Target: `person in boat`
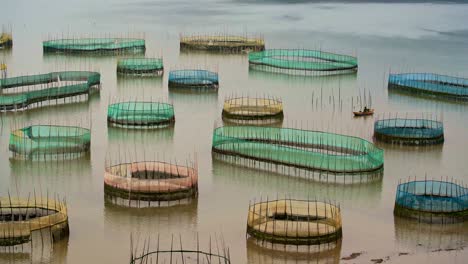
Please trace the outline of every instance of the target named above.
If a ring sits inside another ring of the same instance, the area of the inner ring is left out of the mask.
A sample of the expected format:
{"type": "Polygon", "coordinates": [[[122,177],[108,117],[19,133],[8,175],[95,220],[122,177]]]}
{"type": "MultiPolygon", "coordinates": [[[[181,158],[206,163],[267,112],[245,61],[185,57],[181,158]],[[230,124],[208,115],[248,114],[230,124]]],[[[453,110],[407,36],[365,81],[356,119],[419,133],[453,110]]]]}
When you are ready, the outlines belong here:
{"type": "Polygon", "coordinates": [[[368,112],[371,110],[369,109],[365,106],[363,110],[364,113],[368,112]]]}

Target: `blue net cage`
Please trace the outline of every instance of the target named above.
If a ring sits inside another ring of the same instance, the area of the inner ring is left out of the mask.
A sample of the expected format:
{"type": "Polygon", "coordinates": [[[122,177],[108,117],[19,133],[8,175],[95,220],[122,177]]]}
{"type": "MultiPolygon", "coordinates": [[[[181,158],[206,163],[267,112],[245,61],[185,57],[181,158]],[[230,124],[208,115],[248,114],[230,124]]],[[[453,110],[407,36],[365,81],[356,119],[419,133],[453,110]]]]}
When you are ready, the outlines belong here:
{"type": "Polygon", "coordinates": [[[406,73],[402,74],[390,74],[389,76],[388,87],[390,88],[403,90],[414,93],[421,94],[425,94],[435,96],[442,96],[465,100],[468,100],[468,79],[450,76],[428,73],[406,73]]]}
{"type": "Polygon", "coordinates": [[[391,143],[414,144],[431,144],[442,143],[444,140],[444,130],[442,121],[423,119],[396,118],[392,118],[377,120],[374,124],[374,134],[377,140],[391,143]]]}
{"type": "Polygon", "coordinates": [[[419,181],[412,181],[404,183],[398,185],[396,194],[394,214],[401,216],[405,216],[416,217],[420,219],[432,221],[438,218],[446,216],[452,218],[457,218],[463,220],[468,220],[468,188],[462,186],[455,183],[442,181],[430,180],[423,180],[419,181]]]}
{"type": "Polygon", "coordinates": [[[175,71],[170,71],[169,76],[168,83],[169,87],[209,87],[217,89],[219,84],[218,79],[218,75],[217,73],[205,70],[173,70],[175,71]]]}

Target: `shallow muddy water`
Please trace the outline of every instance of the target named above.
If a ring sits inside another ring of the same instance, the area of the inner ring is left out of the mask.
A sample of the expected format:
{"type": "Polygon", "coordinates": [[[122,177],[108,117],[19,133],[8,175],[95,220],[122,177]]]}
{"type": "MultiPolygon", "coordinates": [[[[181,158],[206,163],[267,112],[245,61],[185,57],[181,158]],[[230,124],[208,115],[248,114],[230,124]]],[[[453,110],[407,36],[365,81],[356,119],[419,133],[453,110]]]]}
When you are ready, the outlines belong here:
{"type": "Polygon", "coordinates": [[[397,263],[466,263],[468,256],[468,223],[445,227],[425,225],[394,218],[393,211],[396,188],[399,180],[410,177],[447,178],[467,183],[468,105],[396,94],[387,91],[386,80],[389,71],[428,71],[468,77],[468,27],[466,23],[467,4],[319,4],[315,3],[281,4],[274,1],[257,4],[244,1],[93,1],[17,1],[0,2],[0,25],[12,25],[15,45],[11,51],[0,50],[0,60],[8,64],[8,76],[63,70],[95,70],[101,73],[102,86],[99,94],[94,94],[86,101],[1,115],[0,158],[0,195],[28,196],[28,192],[55,193],[67,199],[70,227],[70,238],[56,244],[52,252],[28,254],[0,255],[0,263],[73,263],[128,263],[130,256],[130,234],[140,239],[159,236],[167,247],[172,235],[183,237],[184,248],[193,248],[198,234],[202,248],[211,237],[221,237],[230,250],[232,263],[336,263],[354,253],[363,253],[343,263],[371,263],[371,258],[397,263]],[[340,133],[372,140],[374,118],[352,118],[352,99],[364,93],[372,95],[373,106],[377,113],[400,112],[429,112],[443,116],[446,143],[436,147],[403,147],[378,144],[385,152],[384,177],[376,182],[344,186],[310,181],[238,166],[212,159],[211,146],[213,128],[222,125],[221,113],[224,97],[236,95],[269,95],[283,99],[285,117],[283,126],[340,133]],[[261,197],[285,197],[298,198],[311,197],[337,201],[342,207],[343,239],[340,246],[317,255],[307,256],[263,249],[245,239],[248,203],[261,197]],[[242,33],[247,31],[264,35],[267,48],[299,48],[320,49],[358,55],[359,69],[358,74],[329,77],[307,77],[283,75],[249,70],[247,56],[179,52],[178,34],[182,32],[199,33],[221,32],[242,33]],[[197,152],[199,168],[199,197],[190,204],[166,208],[131,209],[110,204],[104,200],[103,183],[105,161],[126,153],[135,158],[155,158],[183,163],[194,156],[197,152]],[[116,76],[117,57],[95,57],[43,55],[41,41],[49,36],[122,34],[146,32],[147,56],[163,55],[166,72],[163,78],[127,79],[116,76]],[[9,133],[12,128],[32,123],[56,123],[90,125],[92,133],[91,153],[83,158],[68,161],[36,162],[10,160],[8,148],[9,133]],[[162,99],[174,103],[176,121],[174,127],[159,130],[135,131],[107,127],[106,114],[108,102],[125,99],[162,99]],[[169,69],[186,67],[217,69],[220,77],[219,94],[190,94],[170,92],[166,86],[169,69]]]}

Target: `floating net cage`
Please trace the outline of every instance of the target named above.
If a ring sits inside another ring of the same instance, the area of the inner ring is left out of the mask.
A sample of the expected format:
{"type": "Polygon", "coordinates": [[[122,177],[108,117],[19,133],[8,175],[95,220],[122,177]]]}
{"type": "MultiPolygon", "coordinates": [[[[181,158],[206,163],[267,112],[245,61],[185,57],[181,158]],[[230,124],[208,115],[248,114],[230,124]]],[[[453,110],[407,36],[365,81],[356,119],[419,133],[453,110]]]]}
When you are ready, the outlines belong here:
{"type": "Polygon", "coordinates": [[[87,37],[83,38],[77,37],[69,37],[71,38],[51,39],[43,42],[43,49],[44,53],[54,53],[77,54],[94,54],[98,55],[129,54],[144,54],[146,49],[144,38],[118,37],[101,37],[91,38],[87,37]]]}
{"type": "Polygon", "coordinates": [[[45,74],[22,76],[0,79],[0,86],[1,90],[0,99],[0,111],[14,111],[49,105],[55,103],[55,104],[78,101],[82,96],[87,100],[90,93],[95,90],[99,92],[101,74],[97,72],[81,71],[64,71],[62,72],[53,72],[45,74]]]}
{"type": "Polygon", "coordinates": [[[0,198],[0,251],[14,252],[17,251],[29,251],[37,244],[45,243],[45,241],[50,239],[52,243],[67,237],[69,233],[67,206],[65,202],[58,199],[52,199],[40,197],[30,196],[26,199],[12,198],[10,196],[0,198]],[[35,235],[36,232],[40,233],[40,237],[35,235]],[[44,239],[44,233],[46,234],[44,239]]]}
{"type": "Polygon", "coordinates": [[[444,133],[443,122],[441,121],[435,116],[428,114],[421,114],[411,115],[394,113],[396,114],[389,114],[385,116],[377,118],[374,124],[374,136],[376,140],[393,144],[410,145],[429,145],[442,144],[444,141],[444,133]]]}
{"type": "Polygon", "coordinates": [[[404,73],[400,74],[389,74],[388,88],[412,94],[428,96],[438,98],[443,98],[468,101],[468,78],[464,78],[428,73],[404,73]]]}
{"type": "Polygon", "coordinates": [[[180,35],[180,50],[199,50],[217,52],[235,53],[239,53],[255,51],[261,51],[265,49],[265,43],[263,37],[254,37],[244,36],[228,35],[214,34],[212,35],[180,35]]]}
{"type": "Polygon", "coordinates": [[[11,33],[0,32],[0,49],[4,49],[11,48],[13,46],[13,42],[12,35],[11,33]]]}
{"type": "Polygon", "coordinates": [[[168,103],[156,102],[130,101],[128,102],[121,102],[112,104],[108,106],[107,117],[108,123],[114,126],[126,128],[158,128],[172,126],[175,122],[175,118],[173,105],[168,103]]]}
{"type": "Polygon", "coordinates": [[[372,181],[381,179],[383,170],[383,150],[364,139],[332,133],[286,128],[250,126],[226,126],[216,128],[213,133],[212,150],[214,158],[240,165],[313,180],[340,183],[356,183],[372,181]]]}
{"type": "Polygon", "coordinates": [[[163,62],[163,58],[127,58],[123,59],[119,59],[117,65],[117,73],[121,75],[144,76],[162,76],[164,72],[163,62]]]}
{"type": "Polygon", "coordinates": [[[210,91],[217,92],[218,88],[219,88],[218,73],[206,70],[188,69],[186,70],[175,70],[169,72],[168,87],[173,90],[185,91],[189,92],[198,91],[204,91],[208,92],[210,91]]]}
{"type": "Polygon", "coordinates": [[[282,122],[284,117],[282,100],[278,98],[260,97],[255,98],[249,97],[237,97],[233,98],[227,98],[224,103],[222,114],[223,120],[234,123],[244,124],[246,123],[262,121],[267,124],[272,123],[282,122]]]}
{"type": "Polygon", "coordinates": [[[6,78],[7,76],[7,65],[1,62],[0,63],[0,79],[6,78]]]}
{"type": "Polygon", "coordinates": [[[394,211],[395,216],[410,218],[418,220],[420,222],[449,224],[468,220],[468,188],[464,186],[451,182],[446,181],[426,180],[415,181],[401,182],[397,188],[394,211]]]}
{"type": "Polygon", "coordinates": [[[190,203],[192,199],[198,197],[198,169],[196,159],[195,162],[187,162],[186,165],[157,161],[144,161],[117,163],[118,164],[106,166],[104,177],[104,190],[107,200],[115,204],[131,207],[150,207],[169,206],[190,203]]]}
{"type": "Polygon", "coordinates": [[[297,245],[275,244],[263,241],[259,241],[252,237],[247,238],[247,263],[270,264],[331,264],[340,263],[342,243],[342,239],[330,243],[315,245],[303,245],[301,246],[297,245]]]}
{"type": "Polygon", "coordinates": [[[356,57],[315,50],[283,49],[269,49],[262,51],[249,53],[249,64],[251,69],[258,70],[267,71],[297,75],[329,75],[351,73],[356,72],[358,68],[358,63],[356,57]]]}
{"type": "Polygon", "coordinates": [[[90,152],[91,138],[91,134],[90,129],[74,126],[50,125],[33,125],[14,130],[10,133],[9,148],[13,158],[18,159],[31,159],[35,160],[48,159],[71,159],[80,157],[90,152]]]}
{"type": "Polygon", "coordinates": [[[249,209],[247,223],[247,235],[261,241],[266,241],[275,244],[298,245],[314,245],[334,243],[342,238],[342,229],[341,210],[339,206],[331,203],[313,200],[297,200],[289,199],[261,200],[249,205],[249,209]]]}
{"type": "Polygon", "coordinates": [[[170,246],[165,244],[169,244],[161,241],[163,236],[158,235],[157,241],[153,241],[149,238],[144,240],[140,248],[138,245],[134,246],[133,237],[131,237],[131,251],[130,264],[174,264],[178,263],[189,264],[231,264],[229,247],[225,246],[224,241],[217,241],[220,239],[209,239],[208,248],[202,247],[201,248],[198,235],[196,239],[196,245],[191,247],[187,247],[183,245],[187,241],[183,241],[181,235],[177,240],[173,235],[170,237],[170,246]]]}

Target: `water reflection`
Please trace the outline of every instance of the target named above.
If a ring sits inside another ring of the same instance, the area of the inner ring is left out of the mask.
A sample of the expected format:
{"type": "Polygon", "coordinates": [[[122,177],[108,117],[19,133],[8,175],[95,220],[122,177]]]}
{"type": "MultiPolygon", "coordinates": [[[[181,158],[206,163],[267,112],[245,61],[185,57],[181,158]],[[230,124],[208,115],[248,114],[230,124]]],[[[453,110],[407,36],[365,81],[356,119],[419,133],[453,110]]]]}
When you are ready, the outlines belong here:
{"type": "Polygon", "coordinates": [[[0,263],[22,264],[39,263],[66,263],[69,242],[67,237],[55,242],[51,241],[49,232],[43,230],[41,235],[41,231],[36,231],[32,233],[32,240],[37,242],[35,243],[28,243],[16,246],[14,251],[10,248],[6,248],[0,247],[0,263]]]}
{"type": "Polygon", "coordinates": [[[407,219],[394,216],[395,236],[397,243],[401,246],[402,250],[406,249],[409,247],[415,249],[419,248],[428,251],[445,251],[458,250],[462,249],[468,245],[468,232],[463,231],[468,229],[468,223],[445,224],[447,225],[439,224],[434,224],[420,223],[417,221],[411,219],[407,219]]]}
{"type": "Polygon", "coordinates": [[[251,238],[247,239],[247,263],[254,264],[310,264],[314,263],[319,264],[323,264],[340,263],[341,247],[342,242],[340,240],[335,243],[331,244],[310,247],[302,246],[298,247],[294,246],[278,245],[271,245],[267,243],[263,243],[251,238]]]}

